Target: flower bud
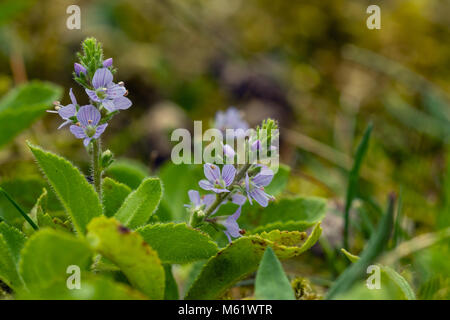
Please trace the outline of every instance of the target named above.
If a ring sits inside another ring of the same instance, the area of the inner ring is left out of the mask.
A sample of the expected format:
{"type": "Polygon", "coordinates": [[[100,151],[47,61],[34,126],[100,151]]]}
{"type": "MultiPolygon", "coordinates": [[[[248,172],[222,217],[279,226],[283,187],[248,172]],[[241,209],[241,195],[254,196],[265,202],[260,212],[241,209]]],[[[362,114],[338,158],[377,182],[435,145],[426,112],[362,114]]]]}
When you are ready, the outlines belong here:
{"type": "Polygon", "coordinates": [[[111,58],[109,58],[103,61],[103,67],[107,68],[112,66],[113,62],[113,59],[111,58]]]}
{"type": "Polygon", "coordinates": [[[109,167],[112,163],[114,161],[113,157],[113,153],[108,149],[103,152],[101,156],[101,160],[102,168],[105,169],[109,167]]]}
{"type": "Polygon", "coordinates": [[[74,63],[74,68],[75,72],[79,77],[81,73],[82,73],[86,74],[87,72],[86,68],[80,64],[78,63],[74,63]]]}

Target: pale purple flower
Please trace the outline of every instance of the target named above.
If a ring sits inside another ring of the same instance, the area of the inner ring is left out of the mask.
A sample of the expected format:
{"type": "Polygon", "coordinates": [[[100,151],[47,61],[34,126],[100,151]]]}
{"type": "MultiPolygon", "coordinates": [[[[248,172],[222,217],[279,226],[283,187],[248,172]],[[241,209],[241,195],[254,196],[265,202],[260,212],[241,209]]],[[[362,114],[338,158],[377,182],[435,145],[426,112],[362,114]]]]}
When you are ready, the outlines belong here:
{"type": "Polygon", "coordinates": [[[234,157],[236,153],[232,147],[230,145],[226,144],[224,145],[223,146],[223,152],[225,156],[230,158],[234,157]]]}
{"type": "Polygon", "coordinates": [[[71,118],[75,116],[77,111],[77,102],[75,97],[71,88],[69,92],[69,95],[72,103],[65,106],[61,106],[57,105],[57,110],[47,110],[47,112],[52,113],[58,113],[60,117],[64,120],[66,120],[57,128],[60,129],[70,123],[73,123],[73,120],[71,118]]]}
{"type": "Polygon", "coordinates": [[[204,165],[204,173],[207,179],[207,180],[204,179],[199,182],[199,186],[205,190],[210,190],[216,193],[231,192],[225,188],[231,185],[234,179],[236,172],[235,166],[227,164],[223,166],[222,174],[218,166],[213,164],[208,163],[204,165]]]}
{"type": "Polygon", "coordinates": [[[108,124],[106,123],[98,126],[98,124],[101,118],[101,114],[93,105],[87,105],[80,108],[77,114],[77,118],[79,122],[75,125],[70,125],[70,131],[74,134],[76,138],[80,139],[84,139],[84,145],[88,146],[92,139],[98,139],[105,130],[108,124]]]}
{"type": "Polygon", "coordinates": [[[226,129],[240,129],[247,130],[249,127],[248,123],[244,120],[243,120],[241,115],[239,111],[233,107],[229,107],[225,112],[221,111],[217,112],[215,118],[215,123],[214,127],[225,132],[226,129]]]}
{"type": "Polygon", "coordinates": [[[113,76],[108,68],[101,68],[96,71],[94,75],[92,80],[92,84],[95,90],[85,89],[87,94],[93,101],[97,102],[101,102],[106,109],[110,112],[118,110],[124,110],[129,108],[132,104],[130,100],[124,96],[126,93],[126,89],[122,86],[113,82],[113,76]]]}
{"type": "Polygon", "coordinates": [[[251,150],[254,152],[261,149],[261,141],[259,140],[257,140],[253,142],[251,146],[251,150]]]}
{"type": "Polygon", "coordinates": [[[86,74],[87,72],[86,68],[80,64],[78,63],[74,63],[74,70],[78,77],[82,73],[86,74]]]}
{"type": "Polygon", "coordinates": [[[112,66],[113,62],[113,59],[111,58],[109,58],[103,61],[103,67],[107,68],[112,66]]]}
{"type": "Polygon", "coordinates": [[[272,195],[267,194],[264,190],[265,186],[269,185],[273,178],[274,174],[272,170],[265,166],[261,166],[261,171],[253,177],[249,178],[248,174],[246,174],[245,183],[246,190],[247,194],[250,204],[252,204],[252,199],[253,199],[262,206],[265,207],[268,205],[268,201],[274,199],[272,195]]]}
{"type": "Polygon", "coordinates": [[[199,192],[195,190],[190,190],[189,189],[188,194],[191,204],[185,204],[184,206],[188,208],[191,208],[195,211],[196,210],[202,209],[203,206],[207,207],[208,206],[212,204],[215,200],[216,197],[215,194],[209,194],[202,196],[200,196],[199,192]]]}
{"type": "Polygon", "coordinates": [[[230,242],[232,242],[232,238],[236,238],[241,237],[240,230],[240,228],[237,222],[237,220],[240,216],[241,212],[241,207],[239,207],[235,213],[227,217],[227,219],[221,224],[227,229],[224,232],[230,242]]]}

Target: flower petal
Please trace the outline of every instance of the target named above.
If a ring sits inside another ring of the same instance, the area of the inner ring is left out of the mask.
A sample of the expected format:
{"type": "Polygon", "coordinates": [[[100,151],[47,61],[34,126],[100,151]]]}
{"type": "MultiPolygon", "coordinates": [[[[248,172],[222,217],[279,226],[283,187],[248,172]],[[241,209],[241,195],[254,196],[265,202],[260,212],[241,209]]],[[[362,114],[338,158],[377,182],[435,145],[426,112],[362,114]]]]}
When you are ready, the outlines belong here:
{"type": "Polygon", "coordinates": [[[232,165],[230,164],[228,164],[224,166],[222,170],[222,178],[225,182],[226,186],[229,186],[233,181],[235,177],[236,172],[236,168],[232,165]]]}
{"type": "Polygon", "coordinates": [[[252,179],[252,181],[257,187],[261,187],[269,185],[273,178],[274,174],[272,170],[266,167],[262,167],[261,171],[252,179]]]}
{"type": "Polygon", "coordinates": [[[76,108],[75,105],[71,104],[68,104],[70,105],[65,106],[58,110],[58,113],[59,115],[62,119],[67,120],[71,117],[75,116],[76,112],[76,108]]]}
{"type": "Polygon", "coordinates": [[[102,88],[106,88],[113,80],[113,76],[111,72],[110,72],[108,68],[103,68],[96,70],[92,80],[92,83],[95,89],[102,88]]]}
{"type": "Polygon", "coordinates": [[[256,188],[250,192],[250,196],[259,204],[263,207],[267,207],[268,203],[268,196],[265,192],[258,188],[256,188]]]}
{"type": "Polygon", "coordinates": [[[231,196],[232,200],[232,203],[236,204],[240,206],[241,206],[246,203],[247,198],[244,196],[240,194],[236,193],[231,196]]]}
{"type": "Polygon", "coordinates": [[[110,112],[112,112],[116,111],[115,105],[113,101],[114,100],[106,99],[102,101],[103,107],[104,107],[110,112]]]}
{"type": "Polygon", "coordinates": [[[210,190],[214,189],[214,187],[212,183],[207,180],[203,180],[205,179],[199,181],[199,185],[202,189],[206,190],[210,190]]]}
{"type": "Polygon", "coordinates": [[[101,119],[101,115],[99,111],[94,106],[90,105],[85,105],[80,108],[77,114],[77,119],[79,120],[83,127],[86,127],[90,125],[92,126],[96,126],[100,120],[101,119]]]}
{"type": "Polygon", "coordinates": [[[86,137],[83,141],[84,146],[87,147],[91,141],[93,139],[90,137],[86,137]]]}
{"type": "Polygon", "coordinates": [[[76,106],[77,105],[77,101],[75,95],[73,93],[72,87],[71,89],[70,87],[69,94],[72,104],[76,106]]]}
{"type": "Polygon", "coordinates": [[[101,102],[101,101],[98,97],[95,91],[87,89],[85,89],[86,94],[88,95],[90,99],[96,102],[101,102]]]}
{"type": "Polygon", "coordinates": [[[207,207],[211,205],[215,200],[216,199],[216,195],[212,194],[208,194],[204,196],[202,200],[203,200],[203,202],[207,207]]]}
{"type": "Polygon", "coordinates": [[[131,100],[125,97],[118,97],[113,100],[114,108],[116,110],[125,110],[129,108],[132,104],[131,100]]]}
{"type": "Polygon", "coordinates": [[[87,137],[87,136],[84,131],[84,129],[76,125],[71,125],[70,127],[70,131],[74,134],[76,138],[81,139],[87,137]]]}
{"type": "Polygon", "coordinates": [[[105,124],[99,125],[96,129],[96,131],[93,137],[94,139],[98,139],[105,130],[108,125],[106,122],[105,124]]]}
{"type": "Polygon", "coordinates": [[[192,203],[196,206],[200,205],[201,204],[200,199],[200,195],[198,191],[196,190],[189,190],[188,193],[189,198],[191,202],[192,203]]]}
{"type": "Polygon", "coordinates": [[[240,228],[237,222],[237,220],[240,216],[241,212],[241,207],[239,207],[235,213],[229,216],[223,224],[226,228],[226,232],[233,237],[236,238],[241,236],[239,232],[240,228]]]}
{"type": "Polygon", "coordinates": [[[223,147],[223,152],[226,157],[234,157],[236,153],[232,147],[230,145],[226,144],[223,147]]]}
{"type": "Polygon", "coordinates": [[[107,88],[106,93],[107,97],[110,99],[114,99],[120,97],[121,97],[126,93],[126,89],[122,86],[118,85],[119,84],[110,83],[107,88]]]}
{"type": "Polygon", "coordinates": [[[204,166],[204,173],[207,179],[214,184],[214,183],[220,179],[220,171],[219,167],[213,164],[207,163],[204,166]]]}
{"type": "Polygon", "coordinates": [[[64,122],[57,128],[58,130],[62,128],[71,123],[73,122],[70,120],[68,120],[64,122]]]}

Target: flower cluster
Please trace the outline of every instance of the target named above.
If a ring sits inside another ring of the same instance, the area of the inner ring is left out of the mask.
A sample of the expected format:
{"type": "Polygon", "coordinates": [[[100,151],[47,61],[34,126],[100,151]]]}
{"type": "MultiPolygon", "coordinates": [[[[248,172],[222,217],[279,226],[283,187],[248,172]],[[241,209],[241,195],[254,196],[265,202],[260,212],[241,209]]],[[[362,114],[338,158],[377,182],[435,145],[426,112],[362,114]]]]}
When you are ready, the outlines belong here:
{"type": "Polygon", "coordinates": [[[97,140],[105,130],[108,125],[107,122],[116,113],[120,110],[128,109],[132,104],[130,100],[126,97],[128,93],[122,81],[117,84],[113,82],[113,72],[115,72],[112,57],[103,61],[103,53],[99,44],[93,39],[86,39],[83,43],[84,55],[79,54],[80,63],[74,63],[74,76],[76,81],[83,86],[86,93],[89,99],[90,103],[86,105],[80,106],[71,88],[69,94],[72,103],[63,107],[59,102],[55,102],[55,110],[50,110],[47,112],[58,113],[64,122],[60,125],[58,129],[70,124],[70,130],[76,138],[82,139],[86,148],[93,140],[97,140]]]}
{"type": "MultiPolygon", "coordinates": [[[[188,193],[191,204],[185,205],[189,210],[191,214],[191,225],[198,226],[204,223],[209,223],[218,228],[222,229],[230,242],[235,238],[240,237],[244,230],[241,230],[237,221],[241,214],[242,206],[248,201],[252,205],[254,201],[263,207],[268,206],[269,201],[274,200],[274,197],[266,193],[264,188],[270,184],[273,178],[274,174],[272,170],[266,166],[257,162],[250,162],[242,164],[224,164],[221,169],[217,164],[207,163],[203,166],[205,178],[199,181],[200,188],[211,193],[201,196],[197,190],[190,190],[188,193]],[[232,214],[226,217],[215,217],[219,207],[228,202],[238,205],[238,209],[232,214]]],[[[215,125],[221,130],[232,129],[248,129],[248,125],[241,117],[238,111],[231,107],[226,113],[220,112],[216,115],[216,121],[215,125]]],[[[245,140],[246,146],[249,153],[255,153],[260,151],[267,142],[266,138],[263,142],[260,138],[258,129],[254,134],[245,140]]],[[[228,157],[233,157],[236,153],[232,147],[228,145],[223,145],[224,154],[228,157]]],[[[270,123],[272,128],[276,129],[276,123],[272,120],[263,123],[270,123]]]]}

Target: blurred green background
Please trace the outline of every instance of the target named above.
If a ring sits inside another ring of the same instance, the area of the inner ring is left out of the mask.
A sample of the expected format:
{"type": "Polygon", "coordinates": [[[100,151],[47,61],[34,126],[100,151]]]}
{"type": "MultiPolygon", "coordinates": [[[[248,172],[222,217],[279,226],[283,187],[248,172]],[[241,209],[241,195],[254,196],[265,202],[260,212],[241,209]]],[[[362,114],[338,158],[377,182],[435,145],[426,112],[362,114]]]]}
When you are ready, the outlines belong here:
{"type": "MultiPolygon", "coordinates": [[[[372,122],[374,127],[369,149],[361,171],[360,193],[377,203],[384,204],[388,193],[393,191],[401,196],[404,234],[405,239],[448,226],[450,187],[450,151],[448,145],[450,134],[450,2],[443,0],[377,1],[381,9],[381,30],[368,30],[366,9],[374,1],[348,0],[294,1],[240,0],[163,0],[159,1],[123,0],[93,1],[3,0],[0,4],[0,97],[18,84],[34,79],[50,81],[64,88],[61,104],[69,103],[68,90],[72,86],[79,102],[86,103],[88,99],[72,79],[73,64],[82,40],[91,35],[104,44],[105,57],[113,57],[118,79],[125,82],[133,107],[116,117],[104,135],[104,144],[118,156],[138,160],[154,173],[169,159],[172,145],[169,138],[172,130],[181,127],[191,128],[195,119],[209,123],[216,111],[235,106],[244,112],[247,121],[253,126],[268,116],[279,120],[282,162],[292,167],[288,193],[323,196],[330,199],[330,207],[338,221],[324,222],[326,235],[331,242],[343,232],[339,218],[344,204],[349,170],[352,166],[354,149],[368,124],[372,122]],[[81,30],[66,29],[66,7],[75,3],[81,7],[81,30]]],[[[23,187],[16,182],[40,176],[24,141],[29,139],[72,160],[87,172],[88,158],[80,141],[73,138],[68,130],[57,131],[59,117],[43,113],[44,117],[0,149],[0,184],[14,195],[23,193],[23,187]]],[[[420,267],[422,259],[414,270],[426,279],[433,269],[420,267]]],[[[22,205],[30,209],[37,196],[29,194],[30,199],[22,199],[22,205]]],[[[366,203],[356,203],[357,210],[371,210],[366,203]]],[[[445,274],[449,267],[437,263],[437,268],[445,274]]],[[[37,195],[41,191],[39,183],[32,188],[37,195]]]]}

